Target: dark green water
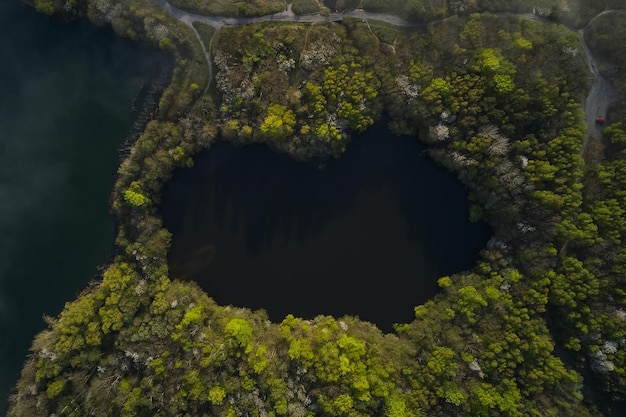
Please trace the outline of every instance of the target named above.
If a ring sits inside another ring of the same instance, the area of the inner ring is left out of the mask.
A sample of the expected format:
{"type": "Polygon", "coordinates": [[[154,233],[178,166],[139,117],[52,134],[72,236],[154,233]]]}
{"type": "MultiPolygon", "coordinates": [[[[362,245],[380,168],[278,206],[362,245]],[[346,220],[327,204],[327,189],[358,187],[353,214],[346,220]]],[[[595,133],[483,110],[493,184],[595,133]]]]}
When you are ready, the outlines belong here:
{"type": "Polygon", "coordinates": [[[115,223],[109,212],[109,198],[119,160],[118,152],[136,117],[130,106],[154,64],[163,62],[162,55],[117,38],[112,32],[95,28],[86,23],[65,23],[51,20],[15,0],[0,0],[0,415],[6,414],[8,392],[16,382],[33,336],[45,326],[41,315],[57,315],[66,301],[72,300],[112,254],[115,223]]]}
{"type": "Polygon", "coordinates": [[[165,190],[163,213],[166,227],[174,234],[170,256],[172,277],[196,280],[218,303],[266,310],[273,321],[281,321],[288,312],[308,318],[321,314],[359,316],[389,331],[393,324],[411,321],[414,307],[435,295],[439,277],[471,268],[487,238],[487,226],[468,221],[468,203],[464,187],[449,173],[434,163],[415,138],[394,136],[380,123],[353,141],[340,159],[331,161],[321,170],[314,164],[303,164],[258,144],[239,149],[223,142],[198,155],[195,166],[180,173],[165,190]]]}

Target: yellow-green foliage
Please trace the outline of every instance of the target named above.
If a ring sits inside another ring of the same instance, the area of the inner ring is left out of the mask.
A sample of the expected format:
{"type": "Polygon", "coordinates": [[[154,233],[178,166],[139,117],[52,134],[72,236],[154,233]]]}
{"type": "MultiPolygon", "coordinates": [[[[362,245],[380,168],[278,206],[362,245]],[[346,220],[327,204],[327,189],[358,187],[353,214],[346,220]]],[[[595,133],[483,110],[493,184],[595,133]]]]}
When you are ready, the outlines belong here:
{"type": "Polygon", "coordinates": [[[235,318],[229,321],[224,329],[226,333],[236,339],[240,346],[244,347],[247,346],[251,339],[252,335],[252,328],[248,322],[245,319],[235,318]]]}
{"type": "Polygon", "coordinates": [[[148,204],[150,200],[146,196],[141,189],[141,185],[138,181],[134,181],[128,189],[124,191],[124,197],[125,201],[133,207],[137,208],[148,204]]]}
{"type": "Polygon", "coordinates": [[[294,133],[294,127],[296,123],[295,116],[292,110],[288,109],[284,106],[276,104],[272,104],[268,108],[266,117],[260,128],[261,133],[268,138],[272,139],[281,140],[285,139],[294,133]]]}
{"type": "Polygon", "coordinates": [[[408,409],[404,399],[400,396],[396,395],[392,395],[387,398],[385,405],[385,417],[412,417],[415,415],[408,409]]]}
{"type": "Polygon", "coordinates": [[[482,70],[495,71],[499,69],[501,64],[499,59],[496,55],[495,51],[492,49],[483,49],[478,55],[479,60],[478,65],[482,70]]]}
{"type": "Polygon", "coordinates": [[[495,84],[495,88],[497,92],[502,93],[507,93],[513,91],[515,87],[515,85],[510,75],[504,74],[496,74],[493,78],[495,84]]]}
{"type": "Polygon", "coordinates": [[[516,40],[516,44],[520,49],[527,50],[527,51],[532,49],[533,47],[533,45],[531,41],[527,39],[521,37],[516,40]]]}
{"type": "Polygon", "coordinates": [[[226,396],[226,392],[223,387],[217,386],[216,387],[212,387],[209,391],[208,396],[208,400],[211,404],[216,405],[220,405],[224,402],[223,401],[226,396]]]}
{"type": "Polygon", "coordinates": [[[35,6],[38,11],[46,14],[51,15],[55,12],[54,1],[55,0],[35,0],[35,6]]]}
{"type": "MultiPolygon", "coordinates": [[[[32,360],[25,369],[9,416],[58,414],[67,404],[78,415],[246,415],[266,410],[269,415],[308,415],[315,413],[361,417],[384,414],[389,417],[430,415],[507,416],[535,415],[590,416],[580,393],[581,378],[554,354],[555,342],[561,343],[580,367],[602,350],[607,374],[597,377],[609,397],[623,394],[624,346],[611,344],[626,337],[619,311],[626,305],[624,231],[623,185],[626,171],[619,125],[608,130],[607,159],[587,170],[580,155],[585,132],[580,105],[588,86],[586,67],[579,57],[562,50],[578,46],[564,27],[493,15],[474,15],[406,33],[346,19],[342,24],[305,26],[271,24],[224,30],[214,46],[233,71],[226,74],[233,85],[249,85],[250,100],[229,99],[224,91],[198,98],[207,71],[194,34],[151,5],[133,1],[124,8],[126,22],[113,23],[118,30],[141,37],[150,17],[172,29],[172,49],[178,63],[171,88],[162,97],[158,120],[150,122],[120,169],[114,209],[120,216],[119,257],[103,275],[103,280],[66,307],[34,344],[32,360]],[[421,132],[447,128],[446,141],[437,141],[430,153],[465,182],[474,205],[473,212],[493,225],[496,236],[472,271],[439,279],[442,294],[415,309],[415,319],[387,335],[358,319],[322,317],[308,320],[287,316],[280,325],[269,323],[264,313],[218,306],[194,284],[169,280],[166,256],[170,238],[155,210],[160,190],[174,170],[214,139],[218,125],[235,137],[266,140],[297,155],[340,154],[349,132],[366,129],[384,110],[399,128],[421,132]],[[277,69],[291,58],[296,63],[314,47],[327,54],[317,67],[277,69]],[[545,317],[558,317],[558,323],[548,323],[545,317]]],[[[421,9],[413,1],[409,11],[430,16],[446,15],[446,4],[432,0],[421,9]]]]}
{"type": "Polygon", "coordinates": [[[178,326],[177,324],[177,328],[182,328],[191,324],[198,323],[202,320],[202,315],[204,308],[202,304],[194,306],[189,309],[185,313],[182,320],[178,326]]]}
{"type": "Polygon", "coordinates": [[[60,395],[64,389],[66,384],[64,383],[66,382],[60,379],[57,379],[49,384],[46,390],[46,394],[49,399],[53,399],[60,395]]]}

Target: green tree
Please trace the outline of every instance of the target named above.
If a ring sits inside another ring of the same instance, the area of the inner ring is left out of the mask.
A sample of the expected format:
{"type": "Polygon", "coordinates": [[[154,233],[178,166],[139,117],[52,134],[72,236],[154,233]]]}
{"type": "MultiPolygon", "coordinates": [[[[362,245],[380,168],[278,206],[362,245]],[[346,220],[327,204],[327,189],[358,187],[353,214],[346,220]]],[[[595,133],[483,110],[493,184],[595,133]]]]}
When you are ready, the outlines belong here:
{"type": "Polygon", "coordinates": [[[284,106],[277,104],[271,104],[268,108],[266,117],[260,127],[261,134],[269,139],[278,140],[284,140],[293,135],[296,122],[295,115],[293,111],[284,106]]]}
{"type": "Polygon", "coordinates": [[[142,189],[141,183],[138,181],[133,181],[128,189],[124,190],[124,200],[132,206],[136,208],[149,204],[150,200],[145,194],[142,189]]]}

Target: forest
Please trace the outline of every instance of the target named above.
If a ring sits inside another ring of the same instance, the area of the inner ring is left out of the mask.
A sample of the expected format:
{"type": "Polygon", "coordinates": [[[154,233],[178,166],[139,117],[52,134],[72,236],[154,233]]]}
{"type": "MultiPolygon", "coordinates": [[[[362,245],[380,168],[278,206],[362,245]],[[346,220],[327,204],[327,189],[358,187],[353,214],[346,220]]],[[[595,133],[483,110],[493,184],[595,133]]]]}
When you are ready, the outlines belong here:
{"type": "Polygon", "coordinates": [[[600,63],[600,70],[604,77],[612,80],[616,89],[623,93],[626,93],[626,77],[621,69],[625,67],[626,61],[622,48],[610,48],[607,46],[614,43],[621,46],[626,40],[626,30],[624,30],[626,22],[626,13],[611,13],[600,16],[591,23],[585,32],[585,39],[590,48],[599,59],[600,63]]]}
{"type": "MultiPolygon", "coordinates": [[[[626,396],[626,248],[623,242],[626,227],[626,115],[619,105],[612,107],[601,139],[582,149],[587,139],[582,104],[592,84],[577,30],[603,9],[596,1],[584,1],[567,12],[547,4],[545,20],[491,13],[501,11],[527,12],[523,2],[471,2],[459,17],[436,2],[415,2],[424,13],[410,16],[416,19],[450,18],[411,29],[346,18],[343,22],[319,24],[269,23],[223,28],[217,32],[199,25],[200,41],[191,29],[145,0],[35,0],[41,12],[91,20],[95,24],[111,27],[116,33],[170,52],[176,61],[170,84],[161,97],[156,114],[124,156],[111,200],[119,225],[114,262],[56,317],[47,317],[48,328],[36,336],[13,397],[9,416],[90,415],[153,416],[499,416],[578,416],[618,415],[626,396]],[[264,312],[218,305],[195,284],[169,275],[166,256],[172,239],[158,214],[162,188],[176,170],[193,165],[193,155],[221,138],[241,144],[260,142],[303,161],[318,156],[337,157],[370,126],[384,117],[396,133],[413,134],[431,146],[430,155],[465,183],[471,202],[470,218],[487,222],[495,232],[472,270],[439,278],[440,294],[415,309],[415,319],[388,334],[355,317],[286,318],[280,323],[271,323],[264,312]],[[210,79],[201,41],[211,47],[214,81],[210,79]]],[[[588,30],[590,48],[604,51],[602,69],[609,77],[616,77],[625,43],[602,50],[605,26],[593,21],[588,30]]],[[[412,10],[414,3],[384,5],[394,10],[412,10]]],[[[362,7],[379,8],[365,0],[362,7]]]]}

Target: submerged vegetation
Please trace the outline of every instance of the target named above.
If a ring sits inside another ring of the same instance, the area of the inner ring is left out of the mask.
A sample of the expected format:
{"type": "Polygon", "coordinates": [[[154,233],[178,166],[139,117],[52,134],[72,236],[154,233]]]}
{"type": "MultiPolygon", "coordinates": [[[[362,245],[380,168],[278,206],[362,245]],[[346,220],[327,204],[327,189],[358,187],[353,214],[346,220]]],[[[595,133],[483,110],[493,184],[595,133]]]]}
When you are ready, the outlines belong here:
{"type": "MultiPolygon", "coordinates": [[[[36,337],[11,404],[10,416],[84,415],[349,416],[491,415],[514,416],[583,416],[614,412],[610,405],[626,395],[626,329],[624,190],[624,118],[606,127],[605,141],[593,144],[594,163],[586,163],[580,154],[586,133],[581,104],[591,84],[577,34],[563,26],[519,17],[483,14],[455,17],[413,30],[347,19],[340,24],[261,24],[219,30],[211,42],[217,75],[207,94],[201,94],[209,81],[206,57],[193,31],[146,1],[36,0],[38,10],[87,17],[97,24],[110,24],[117,33],[170,51],[177,60],[171,83],[160,99],[158,115],[149,122],[120,168],[113,196],[113,209],[118,218],[117,256],[98,282],[94,282],[56,318],[48,318],[49,328],[36,337]],[[322,155],[340,156],[354,134],[365,130],[385,113],[396,132],[417,134],[432,145],[432,155],[466,183],[472,203],[471,218],[486,220],[496,231],[473,270],[440,279],[441,294],[415,309],[414,321],[397,325],[395,334],[384,334],[372,325],[350,317],[303,319],[289,316],[280,323],[271,323],[264,312],[219,306],[194,284],[169,277],[166,257],[171,238],[157,213],[162,187],[176,169],[192,165],[192,156],[220,136],[241,143],[261,142],[301,159],[322,155]],[[583,396],[583,374],[588,385],[602,387],[594,396],[583,396]],[[599,392],[611,401],[598,402],[599,392]]],[[[212,31],[200,29],[205,44],[212,31]]]]}

